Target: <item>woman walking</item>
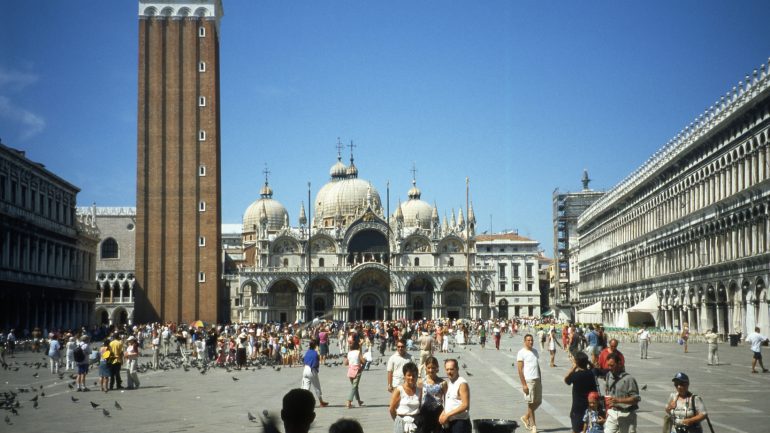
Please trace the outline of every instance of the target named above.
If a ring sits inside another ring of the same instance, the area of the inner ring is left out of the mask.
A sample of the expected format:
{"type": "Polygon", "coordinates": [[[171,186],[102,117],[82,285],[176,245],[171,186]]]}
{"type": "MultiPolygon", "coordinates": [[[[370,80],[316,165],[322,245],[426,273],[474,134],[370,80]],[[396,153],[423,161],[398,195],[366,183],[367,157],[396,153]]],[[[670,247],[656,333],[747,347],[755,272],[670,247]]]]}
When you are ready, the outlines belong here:
{"type": "Polygon", "coordinates": [[[351,390],[346,405],[348,409],[352,408],[353,399],[355,398],[359,406],[363,406],[364,404],[359,395],[359,384],[363,370],[363,366],[365,362],[364,355],[363,357],[358,341],[353,341],[351,348],[347,355],[348,370],[347,375],[351,384],[351,390]]]}
{"type": "Polygon", "coordinates": [[[419,413],[421,397],[421,393],[417,387],[418,370],[417,365],[412,362],[409,362],[403,366],[404,383],[393,390],[389,407],[390,416],[394,421],[394,433],[413,433],[416,429],[415,418],[419,413]]]}
{"type": "Polygon", "coordinates": [[[550,355],[550,367],[556,367],[555,362],[556,347],[560,345],[557,340],[556,332],[555,327],[551,326],[548,331],[547,342],[548,348],[550,355]]]}
{"type": "Polygon", "coordinates": [[[99,350],[99,365],[98,372],[100,380],[100,390],[106,393],[109,391],[109,380],[111,375],[111,371],[110,367],[112,355],[109,344],[110,343],[109,339],[105,339],[102,346],[99,350]]]}
{"type": "Polygon", "coordinates": [[[137,372],[137,367],[139,354],[139,346],[136,337],[132,335],[127,339],[127,346],[124,352],[124,356],[127,367],[127,389],[135,389],[139,387],[140,383],[137,372]]]}

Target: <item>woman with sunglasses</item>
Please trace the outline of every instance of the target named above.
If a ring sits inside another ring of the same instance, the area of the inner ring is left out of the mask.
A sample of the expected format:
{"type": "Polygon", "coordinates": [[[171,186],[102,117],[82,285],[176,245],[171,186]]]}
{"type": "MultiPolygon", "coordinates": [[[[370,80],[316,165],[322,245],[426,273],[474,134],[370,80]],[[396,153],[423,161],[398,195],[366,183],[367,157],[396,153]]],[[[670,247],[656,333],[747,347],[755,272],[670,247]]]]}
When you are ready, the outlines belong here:
{"type": "Polygon", "coordinates": [[[670,417],[671,423],[671,432],[682,433],[686,432],[693,433],[703,433],[701,422],[707,418],[707,413],[705,405],[700,396],[692,394],[689,390],[690,379],[684,372],[678,372],[672,380],[677,392],[672,393],[665,411],[670,417]]]}

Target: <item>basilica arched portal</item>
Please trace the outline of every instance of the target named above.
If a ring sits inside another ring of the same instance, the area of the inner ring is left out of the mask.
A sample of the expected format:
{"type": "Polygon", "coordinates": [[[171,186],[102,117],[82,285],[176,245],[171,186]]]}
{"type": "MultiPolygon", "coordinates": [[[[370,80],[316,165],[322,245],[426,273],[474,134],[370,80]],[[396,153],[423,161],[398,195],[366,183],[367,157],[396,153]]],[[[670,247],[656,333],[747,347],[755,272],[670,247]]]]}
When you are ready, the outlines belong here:
{"type": "Polygon", "coordinates": [[[298,287],[294,282],[287,280],[279,280],[272,285],[268,290],[268,302],[269,310],[267,316],[267,321],[278,321],[282,323],[287,322],[292,323],[297,320],[296,312],[298,291],[298,287]]]}
{"type": "Polygon", "coordinates": [[[350,242],[348,246],[348,252],[347,263],[354,267],[363,264],[373,262],[378,263],[387,264],[389,250],[386,235],[380,231],[373,229],[365,229],[357,232],[350,238],[350,242]]]}
{"type": "Polygon", "coordinates": [[[431,313],[433,304],[432,300],[433,296],[434,288],[433,282],[428,278],[420,276],[416,276],[407,286],[408,298],[408,307],[409,309],[408,316],[415,320],[420,320],[424,318],[431,318],[431,313]]]}
{"type": "Polygon", "coordinates": [[[316,278],[310,282],[306,291],[306,305],[308,309],[308,313],[307,317],[312,318],[320,317],[331,319],[334,297],[334,289],[332,283],[328,280],[324,278],[316,278]]]}
{"type": "Polygon", "coordinates": [[[364,270],[353,277],[350,283],[350,300],[351,298],[350,320],[384,320],[389,303],[389,279],[387,274],[384,270],[376,268],[372,268],[364,270]]]}
{"type": "Polygon", "coordinates": [[[443,290],[444,294],[444,303],[446,307],[446,317],[453,319],[457,319],[467,317],[467,296],[466,281],[456,279],[450,281],[445,285],[443,290]]]}

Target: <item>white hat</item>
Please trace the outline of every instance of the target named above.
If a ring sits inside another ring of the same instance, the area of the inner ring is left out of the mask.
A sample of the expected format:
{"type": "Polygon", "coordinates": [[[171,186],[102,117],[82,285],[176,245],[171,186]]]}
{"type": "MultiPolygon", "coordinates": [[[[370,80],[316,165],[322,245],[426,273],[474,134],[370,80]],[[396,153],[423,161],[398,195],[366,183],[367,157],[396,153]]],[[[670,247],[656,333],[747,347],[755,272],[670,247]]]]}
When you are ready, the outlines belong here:
{"type": "Polygon", "coordinates": [[[128,341],[136,340],[136,337],[132,335],[133,336],[129,336],[127,340],[128,341]]]}

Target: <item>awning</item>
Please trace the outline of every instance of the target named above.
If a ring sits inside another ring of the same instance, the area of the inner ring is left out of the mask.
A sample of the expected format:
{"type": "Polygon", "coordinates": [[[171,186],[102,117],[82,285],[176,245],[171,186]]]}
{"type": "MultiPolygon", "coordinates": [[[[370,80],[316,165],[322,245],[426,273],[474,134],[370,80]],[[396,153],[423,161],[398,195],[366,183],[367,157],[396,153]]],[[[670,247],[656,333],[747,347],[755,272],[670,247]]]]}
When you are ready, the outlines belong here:
{"type": "Polygon", "coordinates": [[[602,302],[598,300],[598,302],[578,311],[577,314],[577,323],[602,323],[602,302]]]}
{"type": "Polygon", "coordinates": [[[628,308],[625,313],[627,317],[628,326],[641,326],[645,325],[654,327],[659,321],[658,315],[659,311],[659,301],[657,295],[654,293],[632,307],[628,308]]]}
{"type": "Polygon", "coordinates": [[[542,317],[550,317],[554,316],[555,313],[554,310],[549,310],[541,314],[542,317]]]}

